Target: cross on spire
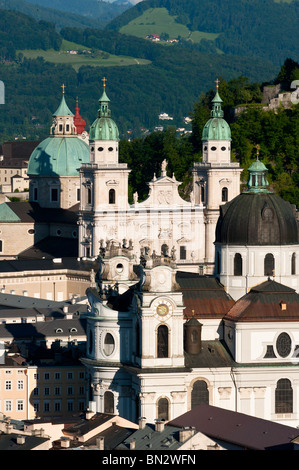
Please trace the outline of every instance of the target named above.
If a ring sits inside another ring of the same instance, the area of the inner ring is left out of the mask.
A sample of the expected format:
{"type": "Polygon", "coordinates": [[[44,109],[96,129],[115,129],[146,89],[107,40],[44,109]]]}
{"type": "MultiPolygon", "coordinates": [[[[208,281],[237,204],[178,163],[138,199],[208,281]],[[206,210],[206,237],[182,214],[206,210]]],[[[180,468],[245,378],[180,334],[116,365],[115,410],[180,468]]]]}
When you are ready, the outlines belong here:
{"type": "Polygon", "coordinates": [[[258,161],[259,154],[260,146],[258,143],[256,146],[257,152],[256,156],[257,158],[258,161]]]}
{"type": "Polygon", "coordinates": [[[63,91],[62,93],[63,93],[64,96],[65,92],[65,86],[63,83],[61,87],[63,91]]]}
{"type": "Polygon", "coordinates": [[[218,91],[220,81],[219,81],[218,77],[215,82],[216,84],[216,88],[218,91]]]}
{"type": "Polygon", "coordinates": [[[107,79],[105,77],[102,79],[103,83],[103,88],[107,87],[106,86],[106,83],[107,79]]]}

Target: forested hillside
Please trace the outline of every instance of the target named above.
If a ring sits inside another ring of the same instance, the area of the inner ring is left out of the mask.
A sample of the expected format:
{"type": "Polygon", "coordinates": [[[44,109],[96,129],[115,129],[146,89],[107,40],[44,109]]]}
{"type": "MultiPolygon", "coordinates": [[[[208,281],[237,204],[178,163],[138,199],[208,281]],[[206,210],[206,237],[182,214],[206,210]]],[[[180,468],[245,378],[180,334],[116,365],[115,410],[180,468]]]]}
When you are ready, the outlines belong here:
{"type": "MultiPolygon", "coordinates": [[[[169,14],[176,17],[175,21],[185,25],[192,31],[198,31],[210,33],[217,33],[217,38],[212,41],[205,40],[207,50],[216,52],[216,48],[227,54],[235,54],[239,56],[256,57],[271,61],[275,64],[281,65],[286,57],[298,57],[299,52],[298,35],[299,13],[299,0],[288,2],[277,2],[271,0],[145,0],[114,19],[106,26],[106,30],[119,30],[131,21],[136,19],[148,9],[165,7],[169,14]]],[[[190,47],[196,48],[201,46],[191,41],[187,41],[190,47]]]]}
{"type": "Polygon", "coordinates": [[[0,61],[13,60],[16,58],[16,49],[42,49],[46,50],[52,48],[56,50],[59,50],[62,40],[61,36],[56,32],[54,24],[44,21],[38,21],[28,16],[18,12],[0,10],[0,61]]]}

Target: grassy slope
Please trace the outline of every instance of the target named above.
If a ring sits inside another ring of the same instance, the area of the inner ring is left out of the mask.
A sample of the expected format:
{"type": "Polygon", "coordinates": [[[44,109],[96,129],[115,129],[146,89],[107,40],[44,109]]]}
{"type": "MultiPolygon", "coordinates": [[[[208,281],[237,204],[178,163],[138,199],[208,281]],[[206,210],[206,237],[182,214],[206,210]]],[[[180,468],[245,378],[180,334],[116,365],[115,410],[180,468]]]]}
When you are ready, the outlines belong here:
{"type": "Polygon", "coordinates": [[[77,71],[82,65],[107,67],[112,66],[144,65],[149,64],[150,61],[143,59],[133,58],[135,57],[118,56],[110,54],[104,54],[103,57],[97,56],[92,57],[92,54],[80,55],[73,55],[66,52],[69,50],[76,50],[80,51],[89,49],[85,46],[69,42],[70,41],[63,40],[60,51],[56,51],[52,49],[46,51],[42,50],[20,50],[16,53],[22,53],[25,57],[33,59],[39,57],[43,57],[46,61],[58,64],[66,64],[71,65],[77,71]]]}
{"type": "Polygon", "coordinates": [[[170,16],[166,8],[150,8],[137,18],[136,18],[120,29],[120,33],[144,38],[148,35],[153,34],[158,34],[167,33],[170,38],[177,38],[180,36],[183,38],[189,38],[196,42],[200,42],[202,38],[213,40],[219,35],[216,34],[197,31],[191,32],[186,25],[177,23],[174,16],[170,16]]]}

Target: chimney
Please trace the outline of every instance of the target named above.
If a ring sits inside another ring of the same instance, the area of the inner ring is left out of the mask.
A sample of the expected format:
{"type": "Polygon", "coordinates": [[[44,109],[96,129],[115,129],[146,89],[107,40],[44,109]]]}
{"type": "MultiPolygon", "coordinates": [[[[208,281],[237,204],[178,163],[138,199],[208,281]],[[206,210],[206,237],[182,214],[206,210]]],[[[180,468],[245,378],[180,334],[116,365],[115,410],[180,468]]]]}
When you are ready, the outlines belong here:
{"type": "Polygon", "coordinates": [[[134,450],[135,448],[136,441],[134,438],[131,442],[130,440],[130,450],[134,450]]]}
{"type": "Polygon", "coordinates": [[[24,435],[18,435],[17,438],[17,443],[18,445],[22,445],[25,444],[25,440],[26,440],[24,435]]]}
{"type": "Polygon", "coordinates": [[[70,439],[66,437],[62,437],[60,440],[61,448],[69,448],[70,446],[70,439]]]}
{"type": "Polygon", "coordinates": [[[164,429],[165,424],[164,420],[160,419],[157,419],[155,422],[155,431],[160,432],[162,432],[164,429]]]}
{"type": "Polygon", "coordinates": [[[91,419],[94,415],[95,414],[92,410],[88,409],[87,409],[85,413],[85,419],[87,420],[91,419]]]}
{"type": "Polygon", "coordinates": [[[100,450],[104,450],[104,437],[97,437],[96,440],[96,445],[99,449],[100,450]]]}
{"type": "Polygon", "coordinates": [[[183,427],[179,432],[179,442],[183,443],[184,442],[188,439],[193,436],[195,432],[195,428],[193,427],[183,427]]]}
{"type": "Polygon", "coordinates": [[[140,417],[139,420],[139,429],[144,429],[146,425],[146,418],[144,417],[140,417]]]}

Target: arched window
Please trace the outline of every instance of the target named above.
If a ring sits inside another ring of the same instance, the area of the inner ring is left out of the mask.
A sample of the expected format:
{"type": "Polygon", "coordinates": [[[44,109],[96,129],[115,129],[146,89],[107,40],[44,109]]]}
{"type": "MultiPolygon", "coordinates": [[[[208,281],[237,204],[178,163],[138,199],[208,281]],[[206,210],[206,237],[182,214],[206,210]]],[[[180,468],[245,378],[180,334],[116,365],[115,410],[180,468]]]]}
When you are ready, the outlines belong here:
{"type": "Polygon", "coordinates": [[[278,380],[275,392],[275,413],[293,413],[293,392],[291,383],[289,379],[282,379],[278,380]]]}
{"type": "Polygon", "coordinates": [[[115,191],[114,189],[110,189],[109,192],[109,204],[115,204],[115,191]]]}
{"type": "Polygon", "coordinates": [[[222,189],[222,202],[227,202],[228,200],[228,189],[229,188],[225,187],[223,188],[222,189]]]}
{"type": "Polygon", "coordinates": [[[158,400],[157,407],[157,417],[158,419],[162,419],[168,421],[169,419],[169,403],[167,398],[161,398],[158,400]]]}
{"type": "Polygon", "coordinates": [[[269,253],[265,256],[264,263],[264,275],[267,276],[273,276],[275,267],[275,262],[273,254],[269,253]]]}
{"type": "Polygon", "coordinates": [[[169,252],[169,248],[167,244],[163,244],[161,247],[161,255],[166,257],[167,255],[168,257],[169,252]]]}
{"type": "Polygon", "coordinates": [[[114,396],[112,392],[108,391],[107,390],[104,394],[104,413],[114,413],[114,396]]]}
{"type": "Polygon", "coordinates": [[[242,276],[242,257],[240,253],[236,253],[234,257],[234,275],[237,276],[242,276]]]}
{"type": "Polygon", "coordinates": [[[296,253],[294,253],[292,254],[291,265],[291,273],[292,275],[296,275],[296,253]]]}
{"type": "Polygon", "coordinates": [[[164,358],[168,357],[168,327],[165,325],[161,325],[158,327],[157,334],[157,357],[160,358],[164,358]]]}
{"type": "Polygon", "coordinates": [[[201,404],[209,404],[209,393],[208,389],[207,384],[204,380],[199,380],[194,383],[193,388],[191,394],[191,409],[201,404]]]}

